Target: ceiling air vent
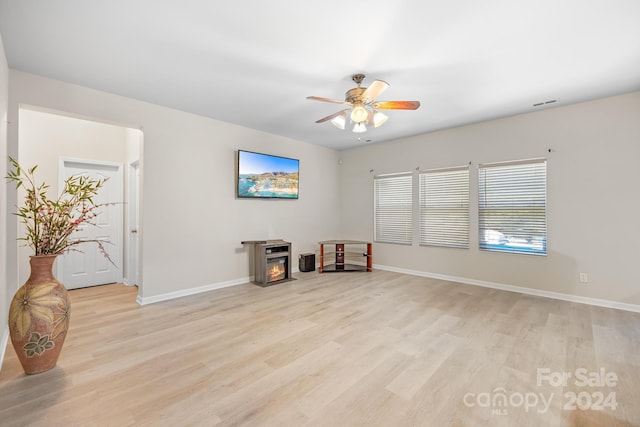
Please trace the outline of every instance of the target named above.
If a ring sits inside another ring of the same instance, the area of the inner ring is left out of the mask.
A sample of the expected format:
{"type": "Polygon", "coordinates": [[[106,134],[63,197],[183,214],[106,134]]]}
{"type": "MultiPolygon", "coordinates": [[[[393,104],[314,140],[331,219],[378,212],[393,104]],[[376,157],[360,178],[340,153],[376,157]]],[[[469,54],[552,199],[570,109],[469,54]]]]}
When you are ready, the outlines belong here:
{"type": "Polygon", "coordinates": [[[557,102],[557,100],[553,99],[554,100],[550,100],[533,104],[534,107],[537,107],[545,105],[550,104],[557,102]]]}

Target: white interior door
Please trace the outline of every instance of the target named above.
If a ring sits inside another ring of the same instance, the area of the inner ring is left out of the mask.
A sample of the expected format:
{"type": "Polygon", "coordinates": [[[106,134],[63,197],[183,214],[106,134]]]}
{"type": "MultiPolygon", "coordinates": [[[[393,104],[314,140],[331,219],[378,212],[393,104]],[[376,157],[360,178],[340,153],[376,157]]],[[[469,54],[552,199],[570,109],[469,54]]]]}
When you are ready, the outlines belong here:
{"type": "Polygon", "coordinates": [[[85,175],[95,179],[109,178],[93,200],[97,204],[114,203],[116,204],[101,207],[98,215],[95,219],[95,225],[86,224],[71,237],[101,241],[113,263],[109,261],[99,249],[95,243],[86,243],[74,246],[75,250],[66,252],[62,257],[57,274],[61,281],[68,289],[72,289],[122,281],[123,240],[122,235],[123,209],[123,173],[121,164],[115,163],[62,158],[60,162],[59,176],[61,185],[66,178],[75,175],[85,175]]]}

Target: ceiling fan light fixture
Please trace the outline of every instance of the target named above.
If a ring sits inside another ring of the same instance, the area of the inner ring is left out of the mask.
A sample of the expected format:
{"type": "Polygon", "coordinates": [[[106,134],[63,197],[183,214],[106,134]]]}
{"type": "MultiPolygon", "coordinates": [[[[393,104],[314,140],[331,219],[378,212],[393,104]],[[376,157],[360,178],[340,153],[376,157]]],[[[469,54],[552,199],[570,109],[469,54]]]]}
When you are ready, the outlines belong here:
{"type": "Polygon", "coordinates": [[[353,130],[354,133],[362,133],[366,132],[367,129],[365,123],[363,122],[359,122],[354,125],[353,130]]]}
{"type": "Polygon", "coordinates": [[[342,110],[317,120],[316,123],[323,123],[329,121],[339,129],[344,130],[346,126],[347,114],[349,115],[350,125],[353,125],[352,131],[355,133],[362,133],[367,131],[367,124],[376,128],[382,126],[388,119],[388,115],[377,110],[417,110],[420,106],[420,101],[377,101],[376,98],[388,88],[389,84],[382,80],[375,80],[367,87],[362,87],[361,84],[365,77],[365,74],[354,74],[351,79],[358,85],[346,91],[344,100],[338,100],[315,96],[308,96],[306,99],[344,105],[348,106],[342,110]]]}
{"type": "Polygon", "coordinates": [[[338,128],[344,131],[346,122],[345,115],[344,113],[334,117],[331,121],[331,123],[338,128]]]}
{"type": "Polygon", "coordinates": [[[355,103],[350,115],[351,121],[357,124],[361,123],[367,120],[368,114],[368,112],[364,107],[362,103],[355,103]]]}
{"type": "Polygon", "coordinates": [[[373,115],[373,121],[374,127],[378,127],[385,123],[388,119],[388,116],[382,112],[376,111],[373,115]]]}

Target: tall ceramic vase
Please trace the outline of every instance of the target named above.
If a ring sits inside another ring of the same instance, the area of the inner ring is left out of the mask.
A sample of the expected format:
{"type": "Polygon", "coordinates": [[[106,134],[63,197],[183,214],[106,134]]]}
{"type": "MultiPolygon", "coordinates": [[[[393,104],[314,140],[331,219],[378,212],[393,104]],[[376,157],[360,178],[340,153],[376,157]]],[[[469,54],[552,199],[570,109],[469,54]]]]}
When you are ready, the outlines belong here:
{"type": "Polygon", "coordinates": [[[31,274],[28,280],[16,293],[11,303],[9,314],[9,325],[11,341],[26,374],[37,374],[53,368],[56,364],[66,336],[69,323],[70,309],[70,303],[66,289],[53,275],[53,265],[57,255],[41,255],[30,257],[31,274]]]}

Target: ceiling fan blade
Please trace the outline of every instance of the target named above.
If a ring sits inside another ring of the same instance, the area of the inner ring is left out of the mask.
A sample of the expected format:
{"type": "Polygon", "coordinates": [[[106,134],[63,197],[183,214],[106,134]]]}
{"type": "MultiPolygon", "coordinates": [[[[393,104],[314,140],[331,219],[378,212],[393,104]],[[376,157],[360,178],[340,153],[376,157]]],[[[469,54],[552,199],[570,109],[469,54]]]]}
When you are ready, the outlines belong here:
{"type": "Polygon", "coordinates": [[[349,104],[349,103],[343,100],[343,101],[326,98],[322,97],[312,96],[308,96],[307,99],[317,101],[333,103],[340,104],[349,104]]]}
{"type": "Polygon", "coordinates": [[[371,104],[374,109],[401,110],[417,110],[420,106],[420,101],[380,101],[375,103],[371,104]]]}
{"type": "Polygon", "coordinates": [[[346,113],[350,109],[345,109],[328,116],[327,116],[316,121],[316,123],[322,123],[330,120],[338,116],[346,113]]]}
{"type": "Polygon", "coordinates": [[[387,82],[380,80],[374,80],[370,86],[366,88],[361,97],[363,103],[369,103],[372,101],[389,87],[389,85],[387,82]]]}

